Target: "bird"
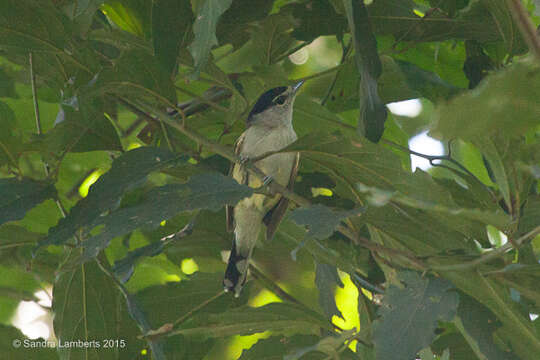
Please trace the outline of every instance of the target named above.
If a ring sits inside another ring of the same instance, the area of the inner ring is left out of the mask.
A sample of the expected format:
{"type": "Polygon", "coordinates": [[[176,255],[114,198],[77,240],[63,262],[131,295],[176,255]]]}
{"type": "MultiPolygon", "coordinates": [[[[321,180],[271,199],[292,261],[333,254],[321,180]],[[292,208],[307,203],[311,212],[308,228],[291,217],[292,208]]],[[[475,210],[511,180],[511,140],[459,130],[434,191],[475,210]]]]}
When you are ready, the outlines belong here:
{"type": "MultiPolygon", "coordinates": [[[[273,181],[292,190],[299,166],[299,152],[273,154],[256,161],[253,165],[260,169],[266,176],[263,180],[248,172],[244,164],[251,158],[257,158],[266,153],[281,150],[297,140],[297,135],[293,127],[293,107],[297,93],[305,81],[300,81],[292,85],[276,87],[266,91],[259,97],[248,116],[246,123],[246,129],[238,139],[235,145],[235,153],[243,160],[239,163],[233,163],[230,170],[230,174],[238,183],[247,185],[253,188],[258,188],[273,181]]],[[[288,207],[288,199],[279,194],[266,195],[255,192],[252,196],[242,199],[235,206],[226,206],[227,230],[234,233],[232,247],[223,281],[224,291],[233,292],[235,297],[239,297],[246,282],[251,257],[262,227],[266,225],[266,239],[271,240],[288,207]]]]}

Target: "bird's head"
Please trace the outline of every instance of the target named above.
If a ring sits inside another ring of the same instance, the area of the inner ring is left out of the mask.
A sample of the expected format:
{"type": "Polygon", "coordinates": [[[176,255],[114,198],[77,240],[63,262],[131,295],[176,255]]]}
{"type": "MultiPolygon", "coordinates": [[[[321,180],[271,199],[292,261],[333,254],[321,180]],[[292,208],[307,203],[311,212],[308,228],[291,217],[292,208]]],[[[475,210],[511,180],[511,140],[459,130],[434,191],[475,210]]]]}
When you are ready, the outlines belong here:
{"type": "Polygon", "coordinates": [[[283,86],[274,88],[267,91],[261,95],[253,107],[247,119],[247,126],[258,125],[272,127],[291,124],[292,120],[292,113],[294,101],[297,93],[304,82],[304,80],[290,86],[283,86]]]}

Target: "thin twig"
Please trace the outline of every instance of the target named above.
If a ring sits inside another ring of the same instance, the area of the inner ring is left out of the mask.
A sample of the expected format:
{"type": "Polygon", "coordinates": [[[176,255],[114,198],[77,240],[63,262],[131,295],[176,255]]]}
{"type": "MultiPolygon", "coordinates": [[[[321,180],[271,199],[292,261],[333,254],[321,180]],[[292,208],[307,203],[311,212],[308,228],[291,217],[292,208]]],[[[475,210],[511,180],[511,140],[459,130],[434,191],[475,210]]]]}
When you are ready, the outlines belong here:
{"type": "Polygon", "coordinates": [[[189,96],[190,96],[199,101],[210,106],[211,107],[219,111],[226,112],[230,110],[224,107],[223,107],[209,99],[205,98],[204,96],[200,96],[188,90],[178,86],[174,87],[179,91],[184,93],[189,96]]]}
{"type": "MultiPolygon", "coordinates": [[[[34,70],[33,57],[32,53],[30,51],[29,56],[29,62],[32,92],[34,108],[37,134],[40,135],[42,134],[42,129],[41,125],[39,108],[38,103],[36,82],[34,70]]],[[[66,217],[66,211],[63,205],[60,201],[60,199],[56,199],[56,203],[58,208],[61,213],[62,217],[66,217]]],[[[43,160],[44,169],[46,177],[49,177],[50,173],[50,169],[48,164],[43,160]]]]}
{"type": "Polygon", "coordinates": [[[500,257],[504,255],[509,251],[520,246],[529,239],[534,237],[540,233],[540,225],[529,232],[525,234],[513,242],[508,242],[502,246],[494,250],[488,252],[476,259],[468,262],[458,264],[446,265],[434,265],[430,266],[431,269],[437,271],[462,271],[469,270],[490,261],[500,257]]]}
{"type": "Polygon", "coordinates": [[[511,9],[511,13],[514,19],[517,24],[520,31],[531,52],[535,55],[536,59],[540,61],[540,39],[532,22],[527,11],[523,5],[520,0],[507,0],[508,3],[511,9]]]}

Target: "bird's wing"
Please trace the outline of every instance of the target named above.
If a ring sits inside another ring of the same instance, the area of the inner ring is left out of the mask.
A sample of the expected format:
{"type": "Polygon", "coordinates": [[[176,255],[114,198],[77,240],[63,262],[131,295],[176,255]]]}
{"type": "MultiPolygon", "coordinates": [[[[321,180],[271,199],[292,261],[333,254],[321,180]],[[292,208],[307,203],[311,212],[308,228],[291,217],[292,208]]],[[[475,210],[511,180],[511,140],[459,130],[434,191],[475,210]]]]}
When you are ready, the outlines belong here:
{"type": "MultiPolygon", "coordinates": [[[[266,239],[270,241],[273,237],[282,219],[285,214],[288,207],[289,201],[286,197],[281,196],[279,200],[274,207],[271,208],[266,214],[263,219],[267,229],[266,234],[266,239]]],[[[289,181],[287,188],[292,191],[293,189],[298,170],[300,153],[297,153],[295,157],[289,181]]]]}
{"type": "MultiPolygon", "coordinates": [[[[227,205],[225,211],[226,209],[226,228],[228,232],[234,232],[234,206],[227,205]]],[[[245,131],[237,140],[235,144],[235,155],[239,155],[241,151],[243,142],[245,138],[245,131]]],[[[247,173],[244,173],[242,179],[234,178],[241,184],[248,185],[247,173]]],[[[229,176],[233,177],[234,170],[236,166],[242,166],[236,163],[231,163],[229,171],[229,176]]],[[[238,171],[237,173],[243,173],[238,171]]]]}

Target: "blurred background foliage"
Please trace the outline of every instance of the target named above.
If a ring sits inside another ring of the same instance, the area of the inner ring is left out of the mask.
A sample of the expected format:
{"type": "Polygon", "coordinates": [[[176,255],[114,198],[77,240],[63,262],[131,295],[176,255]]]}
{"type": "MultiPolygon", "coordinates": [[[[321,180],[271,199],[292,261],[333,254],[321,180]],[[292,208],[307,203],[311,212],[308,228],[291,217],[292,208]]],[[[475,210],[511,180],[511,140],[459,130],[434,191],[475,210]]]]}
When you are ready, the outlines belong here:
{"type": "Polygon", "coordinates": [[[540,351],[539,320],[539,215],[539,42],[532,27],[539,24],[538,1],[474,0],[81,0],[1,0],[0,7],[0,325],[3,358],[16,359],[281,359],[537,359],[540,351]],[[221,283],[232,235],[226,232],[223,207],[253,193],[227,177],[233,143],[245,128],[244,121],[257,98],[266,90],[300,79],[307,81],[294,106],[294,125],[300,139],[286,150],[301,152],[301,167],[294,191],[299,196],[272,242],[262,241],[256,250],[249,283],[238,300],[223,292],[221,283]],[[15,349],[10,341],[25,338],[56,341],[122,339],[127,345],[105,349],[15,349]],[[424,154],[412,150],[413,139],[427,139],[427,132],[441,142],[424,154]],[[432,164],[418,169],[410,156],[432,164]],[[402,112],[406,104],[418,111],[402,112]]]}

